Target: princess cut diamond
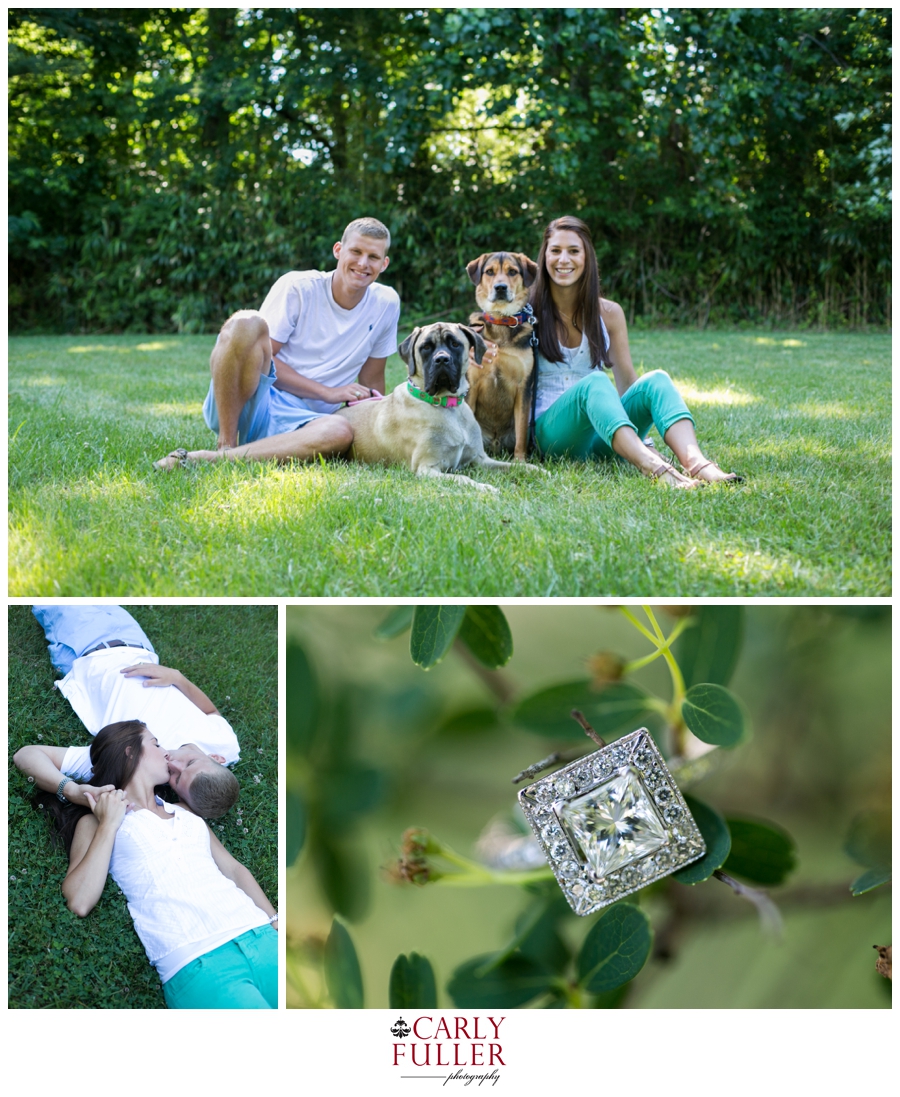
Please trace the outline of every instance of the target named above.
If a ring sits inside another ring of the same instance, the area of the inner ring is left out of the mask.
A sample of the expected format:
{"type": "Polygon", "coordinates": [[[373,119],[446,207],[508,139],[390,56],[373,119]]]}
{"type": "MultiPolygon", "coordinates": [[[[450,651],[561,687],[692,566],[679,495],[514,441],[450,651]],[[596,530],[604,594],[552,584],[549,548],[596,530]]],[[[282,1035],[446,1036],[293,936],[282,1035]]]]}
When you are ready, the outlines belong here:
{"type": "Polygon", "coordinates": [[[565,803],[559,813],[561,821],[566,825],[595,875],[601,877],[658,849],[667,842],[667,831],[640,779],[639,773],[630,767],[624,767],[611,778],[585,794],[565,803]]]}

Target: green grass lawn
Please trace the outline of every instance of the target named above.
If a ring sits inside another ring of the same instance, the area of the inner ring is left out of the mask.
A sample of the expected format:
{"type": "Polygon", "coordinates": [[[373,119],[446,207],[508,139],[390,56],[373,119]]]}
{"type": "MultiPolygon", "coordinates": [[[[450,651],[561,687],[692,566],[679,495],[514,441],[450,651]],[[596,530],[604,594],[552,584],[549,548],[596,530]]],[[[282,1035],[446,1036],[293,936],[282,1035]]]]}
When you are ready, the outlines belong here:
{"type": "MultiPolygon", "coordinates": [[[[746,474],[744,486],[670,492],[626,468],[564,461],[548,463],[551,479],[522,471],[473,473],[501,490],[495,497],[449,482],[419,481],[407,470],[362,467],[342,462],[287,466],[224,463],[159,475],[150,463],[176,446],[209,447],[214,443],[199,414],[208,383],[209,336],[27,337],[11,339],[9,594],[16,595],[291,596],[888,596],[891,590],[890,335],[882,334],[633,332],[631,343],[637,371],[666,368],[695,414],[701,446],[724,467],[746,474]]],[[[405,368],[396,357],[389,362],[388,388],[403,378],[405,368]]]]}
{"type": "MultiPolygon", "coordinates": [[[[147,960],[118,887],[109,878],[99,905],[83,920],[67,910],[59,888],[66,871],[65,853],[52,847],[49,824],[30,802],[34,787],[11,763],[15,750],[28,743],[69,746],[87,743],[91,739],[65,699],[52,687],[57,675],[49,661],[43,632],[26,605],[9,607],[9,730],[8,945],[9,1003],[10,1008],[165,1008],[159,979],[147,960]]],[[[156,647],[162,663],[180,669],[207,693],[234,728],[241,746],[241,759],[234,770],[243,787],[238,805],[216,823],[216,833],[230,852],[249,867],[268,896],[277,904],[277,611],[276,607],[208,606],[138,606],[129,608],[156,647]]]]}

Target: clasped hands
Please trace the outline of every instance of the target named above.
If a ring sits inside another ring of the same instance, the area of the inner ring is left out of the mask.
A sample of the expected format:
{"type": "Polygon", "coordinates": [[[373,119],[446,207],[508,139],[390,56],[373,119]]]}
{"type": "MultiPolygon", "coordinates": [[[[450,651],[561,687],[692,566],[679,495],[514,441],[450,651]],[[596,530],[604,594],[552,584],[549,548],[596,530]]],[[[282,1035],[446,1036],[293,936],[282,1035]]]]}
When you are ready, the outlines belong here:
{"type": "Polygon", "coordinates": [[[115,789],[113,785],[87,791],[91,786],[80,786],[84,791],[84,795],[88,806],[100,825],[106,824],[117,829],[126,814],[132,807],[124,790],[115,789]]]}

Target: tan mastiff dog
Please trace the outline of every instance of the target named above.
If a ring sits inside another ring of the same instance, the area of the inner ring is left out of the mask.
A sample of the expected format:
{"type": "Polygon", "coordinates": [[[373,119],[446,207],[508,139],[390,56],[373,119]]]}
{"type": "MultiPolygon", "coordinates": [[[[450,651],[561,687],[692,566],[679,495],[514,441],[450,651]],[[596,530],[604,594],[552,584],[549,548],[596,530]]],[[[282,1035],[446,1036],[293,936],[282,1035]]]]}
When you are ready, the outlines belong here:
{"type": "Polygon", "coordinates": [[[486,350],[482,337],[468,327],[447,323],[437,323],[413,331],[398,350],[409,370],[409,377],[384,399],[368,400],[342,408],[336,413],[346,418],[354,429],[353,458],[365,463],[408,464],[417,475],[446,478],[465,483],[481,491],[496,492],[496,488],[462,475],[450,476],[448,471],[471,465],[500,469],[527,468],[542,472],[537,466],[493,460],[485,454],[481,430],[465,400],[468,385],[466,374],[470,346],[474,350],[475,362],[480,363],[486,350]]]}

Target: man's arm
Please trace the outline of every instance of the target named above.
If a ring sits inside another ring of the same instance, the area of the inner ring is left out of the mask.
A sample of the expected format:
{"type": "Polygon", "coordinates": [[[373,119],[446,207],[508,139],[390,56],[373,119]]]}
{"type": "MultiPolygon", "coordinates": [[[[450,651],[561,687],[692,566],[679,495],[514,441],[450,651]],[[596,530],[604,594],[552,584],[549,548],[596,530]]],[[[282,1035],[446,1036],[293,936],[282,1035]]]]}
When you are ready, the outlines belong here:
{"type": "Polygon", "coordinates": [[[385,395],[385,374],[386,358],[377,358],[369,357],[359,372],[359,382],[370,389],[385,395]]]}
{"type": "MultiPolygon", "coordinates": [[[[277,913],[267,898],[250,871],[229,853],[210,829],[211,853],[217,866],[223,874],[234,882],[241,890],[245,892],[258,907],[271,917],[277,913]]],[[[277,930],[277,922],[272,923],[277,930]]]]}
{"type": "MultiPolygon", "coordinates": [[[[60,768],[66,753],[66,748],[40,745],[27,745],[19,749],[12,760],[18,769],[33,779],[38,788],[55,794],[64,775],[60,768]]],[[[98,787],[87,784],[79,784],[71,779],[63,788],[62,793],[71,803],[90,808],[89,793],[96,799],[101,793],[113,790],[113,785],[98,787]]]]}
{"type": "Polygon", "coordinates": [[[127,677],[144,677],[144,688],[156,686],[175,686],[197,707],[205,714],[218,714],[217,708],[207,696],[178,670],[148,663],[141,663],[136,665],[122,669],[121,673],[127,677]]]}
{"type": "MultiPolygon", "coordinates": [[[[313,399],[328,403],[340,404],[366,396],[370,393],[360,389],[373,387],[363,377],[363,372],[371,362],[380,360],[368,359],[362,368],[359,382],[337,387],[327,386],[304,376],[278,358],[278,353],[284,344],[270,338],[276,374],[275,387],[304,399],[313,399]]],[[[384,377],[383,373],[384,359],[382,361],[381,386],[378,391],[383,393],[384,377]]]]}

